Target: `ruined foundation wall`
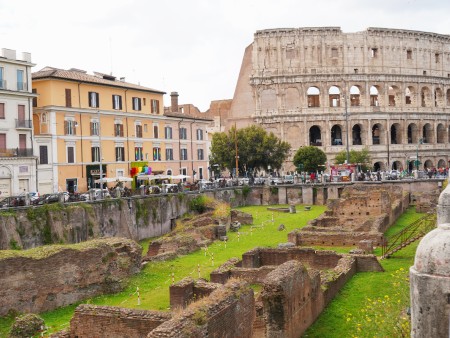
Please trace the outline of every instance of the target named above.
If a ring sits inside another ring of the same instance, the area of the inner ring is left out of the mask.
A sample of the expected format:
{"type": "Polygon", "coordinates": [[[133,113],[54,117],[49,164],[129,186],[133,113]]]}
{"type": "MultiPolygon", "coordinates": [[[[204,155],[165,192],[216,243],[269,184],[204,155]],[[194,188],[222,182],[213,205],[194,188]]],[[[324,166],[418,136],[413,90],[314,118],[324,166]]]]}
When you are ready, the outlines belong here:
{"type": "Polygon", "coordinates": [[[148,333],[166,321],[170,320],[172,316],[169,312],[149,311],[106,306],[97,306],[84,304],[77,307],[70,324],[69,338],[86,338],[90,337],[103,338],[120,338],[124,337],[143,338],[147,337],[148,333]]]}
{"type": "Polygon", "coordinates": [[[0,305],[0,316],[6,315],[11,310],[22,312],[41,312],[72,304],[81,300],[105,293],[118,291],[122,288],[121,281],[124,277],[139,272],[141,263],[141,247],[134,241],[122,238],[96,239],[95,240],[73,245],[56,245],[21,251],[0,251],[0,305]]]}

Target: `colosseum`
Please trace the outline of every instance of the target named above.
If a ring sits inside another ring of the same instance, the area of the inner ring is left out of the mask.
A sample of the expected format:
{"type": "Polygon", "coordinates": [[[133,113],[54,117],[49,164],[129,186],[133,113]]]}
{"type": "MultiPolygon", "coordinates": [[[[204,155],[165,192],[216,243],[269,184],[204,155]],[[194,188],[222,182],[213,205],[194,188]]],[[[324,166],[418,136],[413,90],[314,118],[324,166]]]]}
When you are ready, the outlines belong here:
{"type": "Polygon", "coordinates": [[[400,169],[415,169],[417,158],[420,162],[420,169],[448,167],[450,138],[449,129],[450,107],[450,35],[400,29],[372,28],[357,33],[345,33],[338,27],[270,29],[258,31],[254,34],[254,41],[246,48],[229,114],[228,125],[236,124],[238,128],[257,123],[292,145],[292,155],[283,170],[295,170],[291,158],[299,147],[310,145],[318,146],[326,153],[329,163],[333,162],[335,155],[343,150],[360,150],[366,147],[370,150],[372,164],[375,170],[400,169]]]}

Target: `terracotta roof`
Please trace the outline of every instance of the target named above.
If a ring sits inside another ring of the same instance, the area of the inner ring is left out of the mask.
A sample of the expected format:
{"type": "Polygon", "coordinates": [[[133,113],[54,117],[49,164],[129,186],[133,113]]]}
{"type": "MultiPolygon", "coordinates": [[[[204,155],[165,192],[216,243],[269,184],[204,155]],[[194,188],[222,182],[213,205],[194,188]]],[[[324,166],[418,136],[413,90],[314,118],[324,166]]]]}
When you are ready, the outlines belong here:
{"type": "Polygon", "coordinates": [[[114,76],[104,74],[96,72],[95,75],[90,75],[85,71],[73,68],[69,70],[65,70],[51,67],[45,67],[39,71],[32,73],[32,80],[47,79],[51,78],[56,79],[60,79],[72,81],[88,83],[102,85],[139,90],[149,92],[162,94],[166,94],[166,92],[118,80],[116,80],[114,76]]]}

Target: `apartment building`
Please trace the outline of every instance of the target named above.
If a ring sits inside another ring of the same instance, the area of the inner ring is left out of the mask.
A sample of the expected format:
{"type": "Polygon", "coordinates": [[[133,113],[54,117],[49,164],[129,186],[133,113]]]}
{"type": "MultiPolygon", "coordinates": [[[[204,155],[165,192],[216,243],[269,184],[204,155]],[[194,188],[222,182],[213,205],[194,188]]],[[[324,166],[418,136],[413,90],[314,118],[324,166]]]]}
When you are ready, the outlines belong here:
{"type": "Polygon", "coordinates": [[[149,173],[173,175],[184,174],[198,180],[206,173],[208,154],[206,131],[206,126],[211,121],[182,115],[164,113],[163,96],[165,92],[126,82],[111,75],[96,72],[92,75],[82,70],[72,68],[68,70],[47,67],[32,74],[33,90],[38,96],[33,108],[33,120],[36,143],[39,154],[38,172],[39,176],[39,189],[40,193],[59,191],[82,192],[99,185],[94,182],[101,177],[133,177],[132,187],[138,185],[137,176],[149,173]]]}
{"type": "Polygon", "coordinates": [[[25,52],[19,54],[14,50],[2,48],[0,56],[0,192],[2,197],[17,195],[26,191],[34,191],[36,187],[36,159],[33,155],[33,133],[31,120],[32,112],[32,101],[34,96],[31,89],[31,69],[34,65],[31,61],[31,54],[25,52]]]}

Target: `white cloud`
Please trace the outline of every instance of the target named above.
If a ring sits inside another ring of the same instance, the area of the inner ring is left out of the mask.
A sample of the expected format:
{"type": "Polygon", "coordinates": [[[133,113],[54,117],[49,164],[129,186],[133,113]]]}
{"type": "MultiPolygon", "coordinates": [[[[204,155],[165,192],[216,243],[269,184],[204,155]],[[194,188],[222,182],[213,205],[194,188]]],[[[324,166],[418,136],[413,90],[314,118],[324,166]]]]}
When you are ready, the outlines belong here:
{"type": "MultiPolygon", "coordinates": [[[[211,100],[232,99],[245,47],[251,43],[256,30],[272,28],[314,26],[340,26],[344,32],[362,31],[369,27],[401,28],[448,34],[450,5],[449,1],[394,0],[363,1],[349,0],[318,0],[314,1],[280,0],[189,0],[156,1],[134,0],[80,0],[76,2],[49,0],[21,0],[0,3],[0,48],[7,48],[31,52],[37,70],[46,66],[65,68],[75,67],[89,71],[113,72],[118,77],[125,76],[127,80],[167,92],[178,91],[180,95],[180,103],[191,103],[203,110],[207,109],[211,100]]],[[[165,97],[165,104],[170,105],[169,95],[165,97]]]]}

